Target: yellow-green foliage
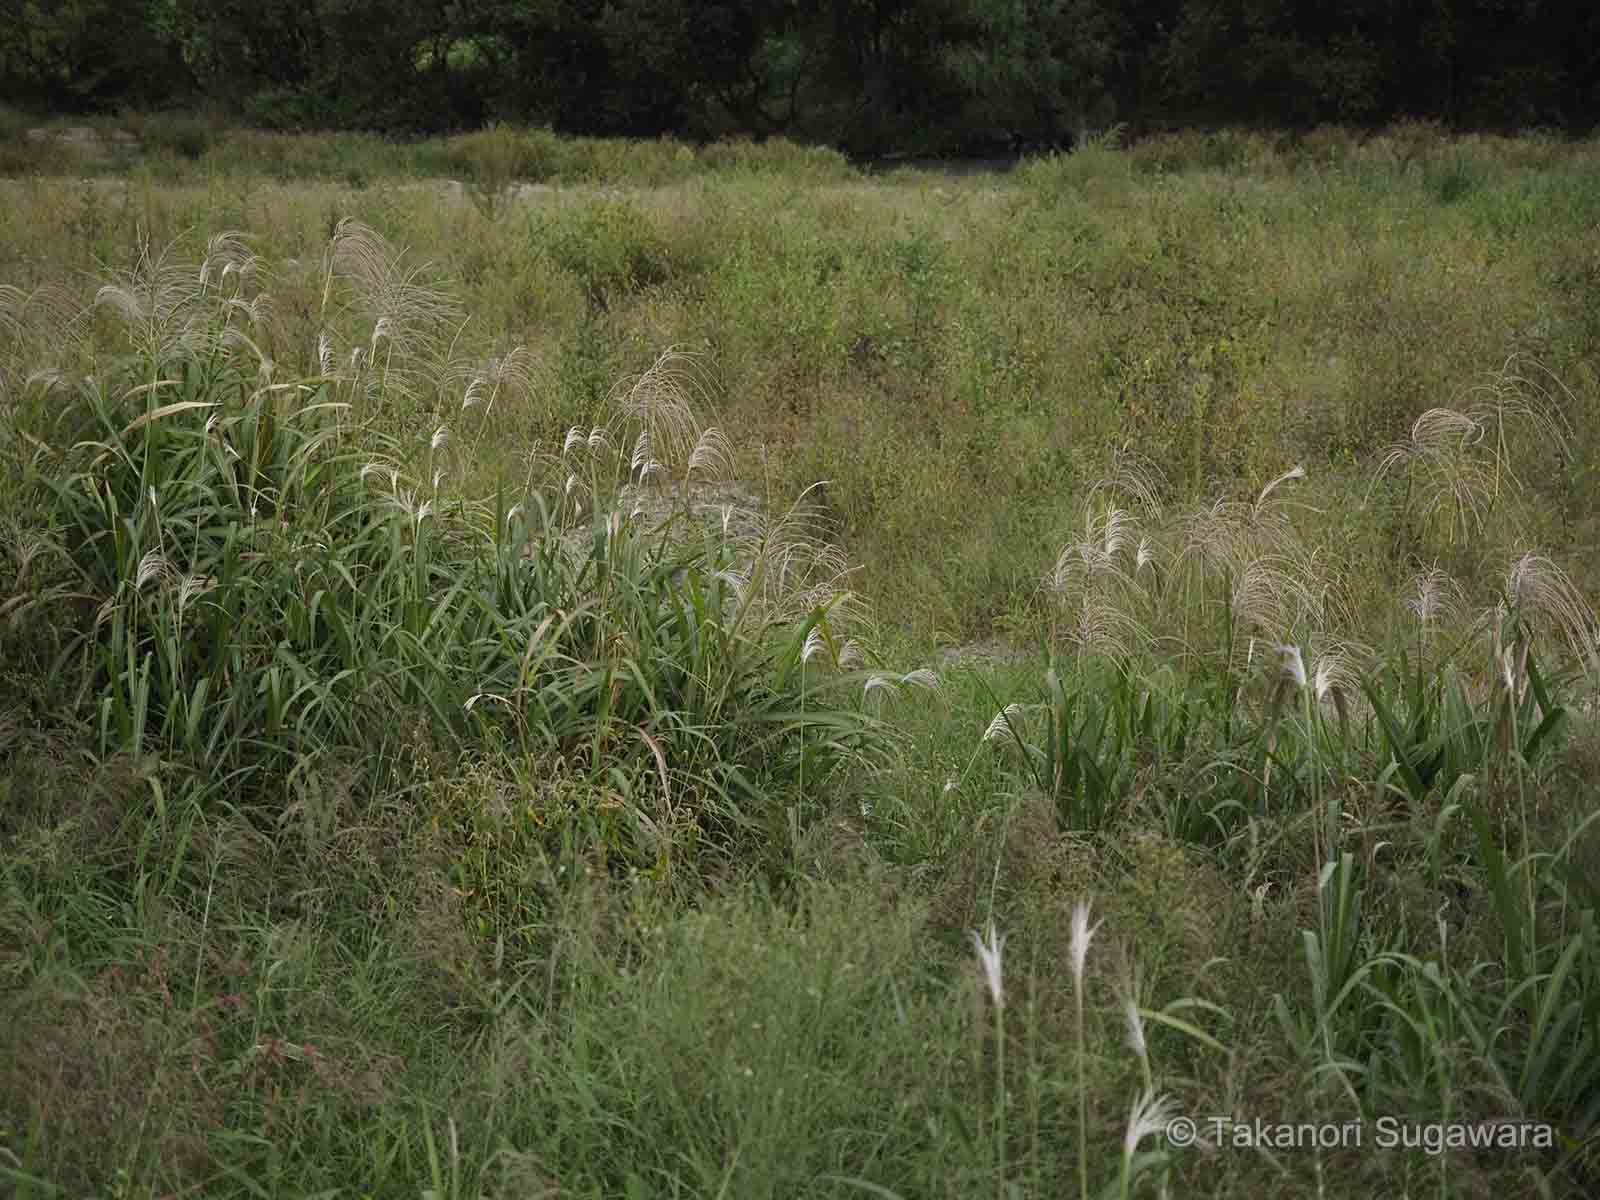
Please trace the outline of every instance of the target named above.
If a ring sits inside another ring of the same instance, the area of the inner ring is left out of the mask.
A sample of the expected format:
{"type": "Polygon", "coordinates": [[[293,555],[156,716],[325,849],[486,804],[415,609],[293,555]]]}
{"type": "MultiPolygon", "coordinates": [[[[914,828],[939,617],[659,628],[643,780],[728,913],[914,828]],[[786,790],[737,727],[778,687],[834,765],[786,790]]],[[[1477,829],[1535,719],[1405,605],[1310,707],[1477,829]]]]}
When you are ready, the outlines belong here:
{"type": "MultiPolygon", "coordinates": [[[[1428,408],[1454,406],[1513,354],[1533,356],[1569,391],[1563,415],[1578,441],[1560,461],[1532,442],[1519,448],[1543,543],[1580,544],[1595,518],[1578,498],[1593,480],[1596,379],[1586,350],[1595,335],[1600,166],[1593,145],[1541,139],[1449,138],[1414,124],[1365,138],[1323,128],[1297,139],[1240,133],[1168,135],[1121,150],[1106,138],[1071,155],[1029,162],[1012,175],[856,177],[828,154],[779,145],[584,142],[503,127],[414,147],[331,136],[251,135],[212,141],[205,179],[168,182],[160,153],[126,177],[90,183],[44,178],[6,183],[0,274],[25,287],[124,257],[139,231],[159,244],[186,231],[243,228],[266,259],[310,258],[340,216],[357,216],[457,283],[473,333],[529,345],[557,374],[513,439],[471,465],[487,479],[597,406],[610,382],[675,343],[709,355],[724,402],[753,449],[742,470],[789,494],[817,477],[866,569],[865,589],[908,605],[922,631],[975,629],[1009,610],[1046,565],[1040,539],[1054,539],[1112,448],[1129,443],[1163,467],[1178,499],[1249,494],[1293,464],[1306,463],[1321,507],[1342,518],[1365,485],[1365,469],[1428,408]],[[462,186],[396,173],[432,166],[462,186]],[[334,182],[267,183],[302,172],[334,182]]],[[[283,296],[274,358],[304,366],[316,336],[302,303],[283,296]]],[[[1382,519],[1339,531],[1338,549],[1373,559],[1382,519]]]]}

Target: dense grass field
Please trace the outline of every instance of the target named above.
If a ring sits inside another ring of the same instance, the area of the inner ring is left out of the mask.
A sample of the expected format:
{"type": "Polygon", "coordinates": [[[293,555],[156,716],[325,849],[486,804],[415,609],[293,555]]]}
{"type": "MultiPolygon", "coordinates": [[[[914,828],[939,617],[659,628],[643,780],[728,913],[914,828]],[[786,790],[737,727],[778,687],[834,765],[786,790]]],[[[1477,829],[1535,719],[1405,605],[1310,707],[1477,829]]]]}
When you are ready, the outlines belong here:
{"type": "Polygon", "coordinates": [[[0,120],[0,1173],[18,1196],[855,1197],[1590,1195],[1600,1186],[1600,729],[1600,421],[1600,145],[1540,136],[1449,138],[1436,129],[1165,135],[1122,148],[1114,135],[1003,174],[863,173],[832,153],[786,145],[573,142],[508,128],[409,146],[349,135],[248,135],[169,116],[67,137],[0,120]]]}

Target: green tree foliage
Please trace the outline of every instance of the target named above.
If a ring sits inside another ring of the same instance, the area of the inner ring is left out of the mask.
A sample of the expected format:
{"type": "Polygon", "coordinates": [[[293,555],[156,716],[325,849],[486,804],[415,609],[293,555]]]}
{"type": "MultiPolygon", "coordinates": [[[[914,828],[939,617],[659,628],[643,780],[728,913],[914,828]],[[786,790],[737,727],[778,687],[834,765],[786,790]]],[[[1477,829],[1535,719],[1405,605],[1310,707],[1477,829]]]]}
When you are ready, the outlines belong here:
{"type": "Polygon", "coordinates": [[[0,98],[67,111],[221,99],[249,120],[276,125],[361,126],[416,132],[476,126],[494,118],[534,122],[572,133],[787,136],[828,142],[858,153],[975,153],[1063,144],[1082,130],[1121,121],[1137,127],[1195,120],[1305,126],[1326,120],[1370,124],[1408,115],[1481,126],[1589,126],[1600,113],[1600,9],[1548,0],[1436,0],[1424,5],[1381,0],[621,0],[400,0],[0,0],[0,98]]]}
{"type": "Polygon", "coordinates": [[[758,29],[771,18],[772,4],[692,3],[687,0],[545,0],[532,4],[508,0],[471,0],[455,8],[457,39],[480,49],[494,68],[489,84],[495,106],[502,115],[545,122],[562,129],[601,133],[650,134],[697,127],[721,103],[739,93],[754,54],[758,29]]]}
{"type": "Polygon", "coordinates": [[[174,0],[0,0],[0,97],[56,107],[81,108],[118,102],[151,103],[193,85],[185,72],[174,35],[174,0]]]}
{"type": "Polygon", "coordinates": [[[1584,123],[1596,118],[1600,79],[1600,18],[1593,6],[1560,4],[1550,0],[1439,0],[1426,4],[1397,4],[1379,0],[1185,0],[1169,36],[1153,51],[1167,83],[1167,103],[1174,112],[1218,118],[1308,125],[1319,120],[1374,121],[1408,114],[1492,127],[1584,123]]]}
{"type": "Polygon", "coordinates": [[[447,126],[483,118],[464,89],[452,89],[451,54],[459,14],[449,5],[392,4],[364,0],[173,0],[184,56],[207,95],[225,97],[242,106],[248,116],[268,123],[298,125],[357,125],[422,128],[447,126]]]}

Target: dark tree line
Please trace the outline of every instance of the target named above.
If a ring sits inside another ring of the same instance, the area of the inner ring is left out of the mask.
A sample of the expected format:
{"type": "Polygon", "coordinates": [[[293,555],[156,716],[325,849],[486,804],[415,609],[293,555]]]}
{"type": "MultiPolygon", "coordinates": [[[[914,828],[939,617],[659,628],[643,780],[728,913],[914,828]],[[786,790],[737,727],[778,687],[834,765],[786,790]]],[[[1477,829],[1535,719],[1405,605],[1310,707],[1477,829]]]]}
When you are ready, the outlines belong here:
{"type": "Polygon", "coordinates": [[[982,152],[1067,142],[1075,129],[1121,121],[1138,128],[1197,121],[1308,125],[1323,121],[1372,124],[1408,115],[1475,127],[1512,128],[1536,124],[1587,130],[1600,116],[1600,6],[1551,0],[436,0],[0,0],[0,93],[12,102],[64,111],[218,102],[249,121],[289,127],[359,127],[418,132],[467,128],[495,119],[546,124],[574,134],[778,135],[826,141],[856,152],[982,152]]]}

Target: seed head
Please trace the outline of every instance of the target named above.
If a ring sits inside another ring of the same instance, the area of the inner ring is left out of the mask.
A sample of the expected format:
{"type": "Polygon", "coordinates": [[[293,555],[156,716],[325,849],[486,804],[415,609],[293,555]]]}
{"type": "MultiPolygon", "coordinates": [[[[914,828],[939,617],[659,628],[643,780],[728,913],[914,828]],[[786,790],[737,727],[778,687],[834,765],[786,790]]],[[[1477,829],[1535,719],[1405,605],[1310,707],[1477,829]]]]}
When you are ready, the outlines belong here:
{"type": "Polygon", "coordinates": [[[1283,671],[1286,678],[1293,683],[1295,687],[1303,689],[1307,686],[1308,678],[1300,648],[1295,645],[1281,645],[1276,647],[1283,658],[1283,671]]]}
{"type": "Polygon", "coordinates": [[[871,697],[874,692],[884,688],[892,694],[896,694],[898,690],[898,684],[891,676],[880,672],[872,675],[866,680],[863,691],[864,698],[871,697]]]}
{"type": "Polygon", "coordinates": [[[137,590],[142,590],[148,582],[154,581],[164,584],[173,577],[176,572],[171,562],[157,549],[152,549],[141,558],[136,570],[135,585],[137,590]]]}
{"type": "Polygon", "coordinates": [[[1007,935],[998,933],[991,918],[983,934],[976,930],[970,932],[983,969],[990,997],[997,1008],[1004,1008],[1004,998],[1002,960],[1003,948],[1007,935]]]}
{"type": "Polygon", "coordinates": [[[806,637],[801,653],[801,662],[809,662],[812,657],[824,647],[825,642],[820,625],[814,625],[806,637]]]}
{"type": "Polygon", "coordinates": [[[1021,704],[1013,703],[1005,707],[992,719],[987,728],[982,740],[988,742],[1003,739],[1013,728],[1013,723],[1021,718],[1023,711],[1021,704]]]}
{"type": "Polygon", "coordinates": [[[1091,904],[1086,900],[1079,900],[1073,908],[1071,935],[1069,946],[1070,962],[1075,990],[1081,997],[1088,953],[1094,937],[1101,923],[1097,921],[1090,926],[1091,904]]]}
{"type": "Polygon", "coordinates": [[[1163,1134],[1171,1120],[1178,1114],[1177,1105],[1171,1098],[1148,1089],[1135,1098],[1130,1111],[1124,1142],[1124,1153],[1125,1161],[1132,1159],[1144,1138],[1163,1134]]]}

